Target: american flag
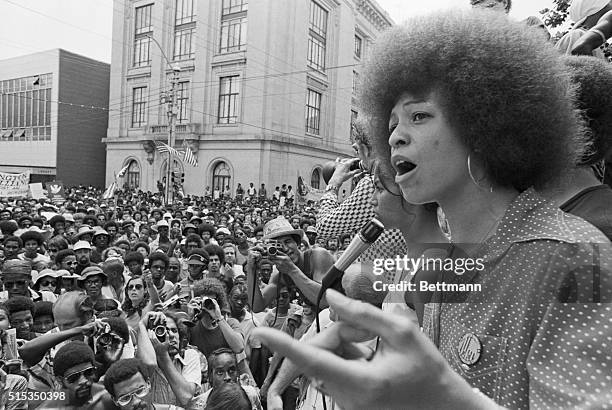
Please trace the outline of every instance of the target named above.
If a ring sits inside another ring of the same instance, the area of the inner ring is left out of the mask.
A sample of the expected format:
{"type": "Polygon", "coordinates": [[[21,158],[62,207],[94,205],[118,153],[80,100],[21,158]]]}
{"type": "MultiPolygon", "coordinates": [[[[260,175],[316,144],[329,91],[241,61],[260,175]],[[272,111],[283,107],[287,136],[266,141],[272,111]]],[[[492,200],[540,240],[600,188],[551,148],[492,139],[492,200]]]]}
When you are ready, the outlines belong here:
{"type": "Polygon", "coordinates": [[[197,159],[191,150],[187,147],[185,150],[183,160],[186,163],[192,166],[197,167],[198,165],[197,159]]]}
{"type": "Polygon", "coordinates": [[[171,155],[178,157],[180,156],[179,152],[174,148],[160,141],[155,141],[155,144],[157,149],[159,153],[166,153],[170,152],[171,155]]]}
{"type": "Polygon", "coordinates": [[[108,199],[113,198],[117,185],[116,181],[115,181],[108,187],[104,193],[102,198],[104,199],[108,199]]]}
{"type": "Polygon", "coordinates": [[[131,164],[131,161],[121,169],[117,175],[118,178],[120,178],[124,176],[128,169],[131,164]]]}

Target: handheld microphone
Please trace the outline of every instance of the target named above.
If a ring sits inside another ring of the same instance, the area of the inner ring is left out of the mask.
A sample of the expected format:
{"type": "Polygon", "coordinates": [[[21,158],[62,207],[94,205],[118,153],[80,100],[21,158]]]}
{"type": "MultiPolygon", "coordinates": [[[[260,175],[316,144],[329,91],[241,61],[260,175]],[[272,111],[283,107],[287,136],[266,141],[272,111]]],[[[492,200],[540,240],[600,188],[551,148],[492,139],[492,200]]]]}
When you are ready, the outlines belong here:
{"type": "MultiPolygon", "coordinates": [[[[321,284],[321,288],[317,297],[317,301],[316,305],[317,311],[319,310],[320,302],[326,290],[332,288],[342,292],[341,280],[345,270],[367,249],[380,237],[384,230],[384,225],[375,218],[373,218],[363,226],[358,234],[353,239],[348,247],[340,257],[328,271],[323,278],[321,284]]],[[[319,319],[317,313],[317,331],[319,331],[319,319]]]]}

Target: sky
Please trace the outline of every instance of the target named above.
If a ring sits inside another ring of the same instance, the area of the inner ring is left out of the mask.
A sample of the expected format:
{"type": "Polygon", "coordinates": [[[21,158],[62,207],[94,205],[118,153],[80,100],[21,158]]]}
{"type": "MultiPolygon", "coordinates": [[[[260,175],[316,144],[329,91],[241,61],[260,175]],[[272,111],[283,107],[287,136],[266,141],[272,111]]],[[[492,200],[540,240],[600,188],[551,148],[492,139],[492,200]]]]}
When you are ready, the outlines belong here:
{"type": "MultiPolygon", "coordinates": [[[[0,59],[4,59],[51,49],[60,48],[98,60],[110,63],[112,42],[113,0],[0,0],[0,14],[3,18],[0,27],[0,59]]],[[[412,16],[447,7],[467,7],[469,0],[377,0],[378,4],[385,9],[397,24],[412,16]]],[[[513,0],[513,7],[511,17],[521,20],[530,15],[539,16],[539,11],[547,7],[552,8],[552,0],[513,0]]]]}

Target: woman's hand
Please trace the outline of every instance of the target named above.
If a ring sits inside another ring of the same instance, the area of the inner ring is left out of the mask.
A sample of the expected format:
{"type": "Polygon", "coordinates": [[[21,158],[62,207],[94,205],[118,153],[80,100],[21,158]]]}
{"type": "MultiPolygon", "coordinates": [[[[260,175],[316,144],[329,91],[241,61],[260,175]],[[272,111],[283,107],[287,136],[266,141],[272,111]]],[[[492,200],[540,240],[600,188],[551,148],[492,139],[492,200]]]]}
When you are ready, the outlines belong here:
{"type": "Polygon", "coordinates": [[[430,408],[481,408],[482,399],[474,393],[468,383],[453,371],[435,347],[410,320],[404,317],[385,313],[371,305],[348,298],[335,291],[328,290],[326,296],[331,308],[338,314],[339,322],[317,336],[313,343],[301,343],[278,331],[268,328],[257,328],[253,333],[273,350],[287,357],[305,373],[321,391],[333,397],[342,408],[383,408],[387,409],[430,408]],[[353,343],[369,340],[380,335],[383,345],[370,361],[365,358],[348,360],[340,356],[346,351],[354,355],[353,343]]]}

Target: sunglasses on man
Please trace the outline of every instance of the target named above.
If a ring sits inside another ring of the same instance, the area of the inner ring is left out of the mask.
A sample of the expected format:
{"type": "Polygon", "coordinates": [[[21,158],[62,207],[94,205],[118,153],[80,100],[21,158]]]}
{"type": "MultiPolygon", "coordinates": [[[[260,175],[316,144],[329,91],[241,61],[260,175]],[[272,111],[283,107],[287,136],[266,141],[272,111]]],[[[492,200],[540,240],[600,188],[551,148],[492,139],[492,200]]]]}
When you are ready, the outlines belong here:
{"type": "Polygon", "coordinates": [[[82,375],[85,379],[90,380],[94,379],[95,373],[95,369],[94,367],[90,367],[85,369],[78,372],[72,373],[64,376],[64,380],[68,383],[70,384],[74,384],[78,382],[82,375]]]}

